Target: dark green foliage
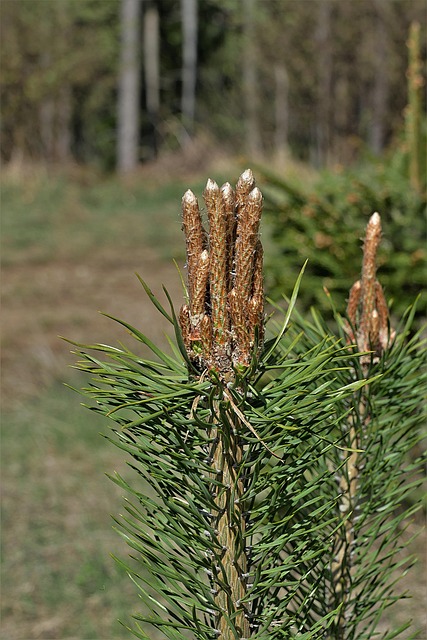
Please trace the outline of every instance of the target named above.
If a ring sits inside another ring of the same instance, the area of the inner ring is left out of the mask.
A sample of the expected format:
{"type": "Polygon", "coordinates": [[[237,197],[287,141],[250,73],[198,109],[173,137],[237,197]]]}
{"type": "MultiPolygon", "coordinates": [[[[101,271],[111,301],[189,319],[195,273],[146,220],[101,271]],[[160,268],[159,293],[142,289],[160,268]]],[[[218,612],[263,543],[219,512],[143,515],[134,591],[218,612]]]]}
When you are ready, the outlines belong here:
{"type": "MultiPolygon", "coordinates": [[[[377,362],[371,362],[368,373],[370,384],[358,387],[351,398],[343,396],[337,407],[339,416],[346,412],[346,419],[337,421],[332,437],[340,446],[328,448],[321,462],[325,474],[329,468],[335,470],[334,478],[329,477],[319,488],[323,502],[335,505],[320,530],[326,535],[341,517],[342,523],[336,530],[336,544],[342,543],[345,549],[342,565],[346,578],[347,593],[345,597],[339,592],[332,571],[334,548],[330,547],[322,561],[314,566],[307,579],[299,588],[302,593],[308,593],[313,586],[321,585],[317,591],[321,613],[328,602],[331,607],[340,605],[340,613],[330,627],[328,638],[352,640],[373,638],[384,610],[403,596],[395,590],[395,582],[411,565],[414,559],[405,555],[405,544],[402,536],[412,516],[421,506],[420,499],[413,499],[423,482],[422,470],[425,460],[420,444],[425,436],[426,411],[423,395],[427,381],[427,352],[421,331],[410,339],[416,305],[409,309],[397,330],[396,340],[377,362]],[[344,515],[339,494],[343,480],[347,483],[349,452],[354,446],[351,430],[353,424],[360,449],[357,453],[357,491],[350,499],[351,509],[344,515]],[[347,545],[346,523],[351,525],[351,543],[347,545]]],[[[319,341],[329,335],[328,326],[313,309],[311,322],[301,316],[296,318],[294,330],[304,337],[293,346],[303,361],[319,341]]],[[[353,352],[351,370],[346,356],[341,371],[336,374],[338,383],[362,381],[366,374],[360,366],[360,356],[353,352]]],[[[411,626],[409,619],[404,626],[374,636],[390,640],[411,626]]],[[[313,607],[310,612],[307,629],[311,629],[320,613],[313,607]]],[[[335,315],[337,330],[346,342],[343,319],[335,315]]],[[[316,514],[317,525],[324,517],[324,513],[316,514]]],[[[416,630],[409,637],[417,637],[416,630]]]]}
{"type": "MultiPolygon", "coordinates": [[[[242,543],[248,550],[250,587],[244,604],[250,612],[254,637],[263,640],[288,637],[315,638],[333,622],[335,611],[323,610],[315,588],[304,590],[301,585],[327,555],[333,531],[339,525],[334,510],[335,499],[324,501],[321,487],[331,480],[332,471],[324,465],[325,454],[334,448],[335,433],[340,431],[342,397],[349,396],[361,385],[358,381],[342,388],[337,378],[337,368],[343,367],[348,356],[333,338],[324,336],[303,359],[294,350],[298,337],[292,340],[293,347],[287,346],[289,315],[295,301],[295,295],[277,337],[267,342],[262,360],[251,369],[253,376],[239,376],[229,391],[232,401],[228,401],[220,383],[210,376],[199,382],[189,381],[183,345],[170,356],[163,353],[138,331],[126,325],[135,338],[151,348],[158,362],[146,360],[126,349],[97,345],[82,349],[78,368],[92,375],[93,383],[84,393],[97,402],[95,410],[114,419],[116,425],[114,443],[132,456],[131,466],[141,477],[140,484],[130,487],[120,476],[113,479],[130,494],[132,500],[125,503],[127,514],[119,520],[120,531],[134,551],[141,570],[138,574],[130,570],[146,608],[151,614],[142,613],[137,619],[161,630],[165,637],[182,640],[215,638],[216,605],[208,576],[221,561],[215,530],[210,523],[216,509],[212,489],[214,483],[210,457],[212,421],[220,419],[224,437],[234,428],[233,405],[257,433],[243,427],[242,435],[244,455],[240,472],[245,478],[245,509],[247,513],[247,534],[242,543]],[[103,360],[99,360],[92,352],[101,352],[103,360]],[[311,623],[312,611],[318,613],[311,623]]],[[[174,324],[179,345],[181,341],[174,313],[167,313],[148,291],[156,305],[174,324]]],[[[138,624],[133,631],[138,638],[150,638],[138,624]]]]}
{"type": "MultiPolygon", "coordinates": [[[[426,192],[419,193],[411,187],[406,171],[404,154],[396,154],[388,162],[367,161],[358,168],[323,172],[315,185],[307,187],[291,184],[262,167],[258,169],[264,180],[262,187],[266,201],[265,218],[270,226],[273,243],[272,251],[267,256],[267,276],[272,297],[279,295],[298,272],[302,263],[308,258],[303,290],[298,298],[305,311],[313,304],[330,316],[327,300],[323,294],[323,286],[333,293],[343,313],[348,292],[358,275],[361,258],[361,232],[373,212],[378,211],[383,222],[384,236],[379,255],[379,272],[387,300],[393,300],[392,312],[399,318],[424,287],[427,267],[426,232],[426,192]]],[[[423,311],[421,303],[416,318],[421,316],[423,311]]]]}
{"type": "MultiPolygon", "coordinates": [[[[243,456],[240,472],[245,478],[246,537],[241,542],[248,550],[250,587],[244,604],[250,612],[254,639],[265,640],[284,638],[371,638],[383,610],[395,601],[393,586],[394,571],[409,563],[397,555],[405,548],[399,537],[406,518],[418,507],[406,499],[421,482],[416,474],[421,462],[408,456],[420,437],[421,410],[420,387],[426,376],[421,367],[425,357],[418,335],[406,341],[415,312],[414,308],[393,345],[370,370],[368,388],[356,354],[347,344],[342,328],[338,339],[332,339],[317,312],[310,322],[297,315],[292,325],[289,317],[295,303],[296,290],[281,325],[272,320],[273,338],[266,342],[263,356],[229,390],[231,405],[220,382],[211,376],[196,382],[188,379],[186,355],[173,309],[168,313],[146,287],[152,302],[174,325],[178,348],[171,343],[172,355],[165,354],[139,331],[122,322],[136,339],[152,349],[156,361],[147,360],[126,349],[97,345],[80,349],[78,368],[90,374],[94,382],[83,392],[96,404],[94,410],[115,420],[112,442],[132,456],[129,464],[141,478],[131,486],[117,474],[113,480],[131,496],[125,503],[126,514],[117,520],[119,531],[130,546],[140,571],[126,567],[138,588],[144,607],[131,631],[137,638],[150,639],[149,628],[156,628],[169,640],[214,639],[217,608],[209,576],[221,559],[212,519],[215,515],[212,468],[209,456],[213,420],[220,421],[224,438],[234,427],[233,404],[254,430],[242,428],[243,456]],[[351,418],[363,432],[363,467],[360,471],[349,598],[344,602],[337,599],[331,569],[334,544],[345,536],[339,481],[353,448],[348,431],[351,418]],[[367,394],[372,419],[366,430],[357,411],[363,394],[367,394]],[[352,614],[342,637],[338,619],[348,611],[352,614]]],[[[381,637],[391,639],[393,633],[381,637]]]]}

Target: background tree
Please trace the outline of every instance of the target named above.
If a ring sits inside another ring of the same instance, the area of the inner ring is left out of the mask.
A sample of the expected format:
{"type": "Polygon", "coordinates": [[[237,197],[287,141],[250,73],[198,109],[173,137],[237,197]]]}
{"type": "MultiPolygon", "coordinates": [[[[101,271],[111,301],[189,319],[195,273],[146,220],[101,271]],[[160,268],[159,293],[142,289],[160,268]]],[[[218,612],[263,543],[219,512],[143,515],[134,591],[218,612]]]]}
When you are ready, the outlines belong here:
{"type": "Polygon", "coordinates": [[[59,2],[5,2],[0,5],[1,55],[2,79],[0,87],[2,105],[1,152],[3,161],[59,162],[66,158],[97,162],[109,167],[115,155],[114,121],[110,106],[115,104],[114,94],[116,87],[118,52],[118,15],[119,3],[115,0],[104,2],[93,0],[78,2],[63,0],[59,2]]]}
{"type": "Polygon", "coordinates": [[[331,123],[332,89],[332,54],[331,23],[332,3],[328,0],[324,0],[318,3],[317,12],[317,21],[315,33],[316,39],[316,45],[318,53],[317,60],[317,91],[316,100],[317,104],[316,123],[316,156],[317,164],[322,165],[328,162],[328,153],[330,153],[331,123]]]}
{"type": "Polygon", "coordinates": [[[181,0],[182,30],[183,49],[182,58],[182,100],[181,104],[182,118],[184,129],[189,135],[193,134],[196,102],[197,57],[198,19],[198,4],[197,0],[181,0]]]}
{"type": "Polygon", "coordinates": [[[144,34],[143,38],[144,52],[144,65],[146,106],[148,118],[152,131],[152,139],[151,148],[154,156],[157,154],[158,146],[158,133],[160,102],[160,49],[159,13],[157,4],[154,2],[148,2],[144,14],[144,34]]]}
{"type": "Polygon", "coordinates": [[[425,129],[422,125],[422,90],[425,84],[421,71],[422,67],[420,53],[420,23],[414,22],[411,26],[408,42],[409,57],[408,76],[408,103],[405,114],[405,134],[407,149],[409,169],[408,172],[411,185],[415,190],[421,193],[425,190],[426,184],[425,166],[426,168],[425,151],[426,134],[425,129]]]}
{"type": "Polygon", "coordinates": [[[382,152],[385,146],[386,134],[386,120],[387,108],[390,92],[390,77],[388,73],[384,73],[384,61],[390,54],[390,46],[389,19],[390,3],[380,0],[374,0],[376,30],[370,34],[370,38],[372,49],[371,57],[373,61],[373,71],[372,108],[372,122],[369,133],[369,144],[373,152],[378,155],[382,152]]]}
{"type": "Polygon", "coordinates": [[[256,8],[257,10],[256,0],[243,0],[243,32],[244,36],[242,62],[243,96],[242,94],[246,124],[245,146],[248,154],[253,157],[259,157],[262,152],[262,147],[260,127],[260,99],[259,92],[257,55],[256,42],[256,32],[255,28],[257,17],[256,8]]]}
{"type": "Polygon", "coordinates": [[[118,96],[117,158],[117,167],[119,172],[124,173],[135,168],[138,162],[139,140],[139,117],[140,105],[139,101],[140,73],[140,20],[141,0],[121,0],[121,42],[120,65],[118,96]]]}
{"type": "MultiPolygon", "coordinates": [[[[197,4],[192,0],[164,0],[147,5],[145,47],[146,66],[143,79],[141,69],[135,73],[133,92],[140,81],[148,114],[139,102],[136,115],[141,119],[138,131],[143,158],[153,156],[153,127],[157,130],[159,151],[182,145],[182,119],[189,119],[195,135],[204,131],[233,153],[248,150],[248,122],[251,130],[250,143],[259,153],[261,145],[268,156],[283,136],[283,124],[277,114],[284,113],[288,131],[288,147],[295,157],[318,164],[346,163],[357,158],[366,146],[377,154],[391,142],[402,127],[407,95],[404,89],[407,60],[406,42],[411,21],[420,21],[420,43],[425,42],[424,0],[386,2],[321,0],[256,2],[252,0],[205,0],[197,4]],[[278,102],[285,100],[283,78],[287,76],[286,107],[278,109],[278,102]],[[158,45],[154,43],[156,9],[158,14],[158,45]]],[[[107,169],[118,163],[116,141],[119,113],[116,90],[119,83],[120,37],[120,7],[132,6],[118,0],[59,1],[50,3],[1,2],[2,106],[2,160],[24,157],[39,162],[72,160],[101,163],[107,169]]],[[[425,60],[425,47],[421,47],[420,60],[425,60]]],[[[421,80],[426,78],[421,65],[421,80]]],[[[138,32],[138,50],[142,35],[138,32]]]]}
{"type": "Polygon", "coordinates": [[[288,156],[289,150],[288,146],[289,126],[289,79],[285,64],[283,63],[277,63],[274,70],[275,74],[275,149],[276,157],[279,163],[282,165],[288,156]]]}

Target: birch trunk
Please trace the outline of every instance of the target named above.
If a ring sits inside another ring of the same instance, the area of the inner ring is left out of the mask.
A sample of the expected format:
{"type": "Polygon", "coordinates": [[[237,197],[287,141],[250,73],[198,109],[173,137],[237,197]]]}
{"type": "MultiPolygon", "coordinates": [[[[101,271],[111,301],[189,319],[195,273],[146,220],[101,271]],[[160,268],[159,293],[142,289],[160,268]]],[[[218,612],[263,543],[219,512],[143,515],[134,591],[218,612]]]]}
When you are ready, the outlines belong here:
{"type": "Polygon", "coordinates": [[[197,0],[181,0],[182,29],[183,39],[182,87],[181,104],[182,120],[183,126],[187,133],[191,136],[194,130],[194,126],[196,99],[197,59],[198,14],[197,9],[197,0]]]}
{"type": "Polygon", "coordinates": [[[152,141],[153,155],[157,155],[157,131],[159,118],[160,98],[160,87],[159,38],[159,13],[156,4],[150,4],[146,9],[144,17],[144,63],[145,79],[146,107],[152,131],[152,141]]]}
{"type": "Polygon", "coordinates": [[[121,0],[121,44],[120,67],[118,94],[118,119],[117,142],[117,168],[120,173],[125,173],[134,169],[138,162],[139,132],[139,101],[140,79],[139,30],[139,22],[141,6],[141,0],[121,0]]]}
{"type": "Polygon", "coordinates": [[[255,16],[256,0],[243,0],[244,22],[244,42],[243,65],[243,89],[246,108],[246,145],[248,153],[253,157],[259,157],[262,152],[261,136],[259,122],[259,97],[256,66],[255,31],[255,16]]]}
{"type": "Polygon", "coordinates": [[[288,98],[289,78],[284,64],[276,64],[275,69],[276,101],[275,102],[275,148],[276,158],[279,163],[283,164],[288,156],[288,133],[289,111],[289,102],[288,98]]]}

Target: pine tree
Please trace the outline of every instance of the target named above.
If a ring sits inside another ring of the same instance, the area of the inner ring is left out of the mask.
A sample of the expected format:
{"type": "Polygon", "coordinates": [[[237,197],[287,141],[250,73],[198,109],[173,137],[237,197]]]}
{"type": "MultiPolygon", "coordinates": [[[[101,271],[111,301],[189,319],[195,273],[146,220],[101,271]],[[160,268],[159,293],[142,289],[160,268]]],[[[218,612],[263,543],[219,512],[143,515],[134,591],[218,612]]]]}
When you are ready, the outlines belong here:
{"type": "MultiPolygon", "coordinates": [[[[282,316],[282,310],[265,326],[261,247],[259,231],[263,197],[249,169],[239,178],[235,189],[208,180],[204,194],[209,230],[205,229],[197,198],[190,190],[183,197],[183,227],[186,240],[188,282],[185,303],[177,315],[166,291],[170,309],[166,309],[142,280],[147,295],[174,328],[175,342],[170,341],[171,353],[162,351],[137,329],[118,319],[155,357],[152,361],[122,346],[79,346],[79,368],[92,376],[92,384],[83,392],[96,402],[94,409],[114,420],[112,442],[129,454],[136,474],[132,487],[118,474],[112,479],[129,493],[125,515],[117,520],[120,533],[131,547],[137,567],[126,567],[145,606],[130,631],[143,640],[155,628],[170,640],[321,638],[339,639],[370,638],[384,609],[395,600],[389,583],[400,564],[395,554],[404,546],[399,537],[401,524],[417,507],[404,501],[419,481],[404,482],[419,466],[420,460],[407,461],[407,455],[417,441],[421,412],[418,374],[414,370],[422,361],[418,335],[406,341],[414,311],[409,312],[406,325],[395,334],[389,329],[386,303],[376,278],[375,257],[380,237],[380,217],[375,213],[368,224],[361,281],[350,293],[348,322],[336,317],[340,331],[334,337],[315,311],[311,322],[297,315],[295,307],[302,271],[282,316]]],[[[382,636],[390,640],[397,633],[382,636]]]]}

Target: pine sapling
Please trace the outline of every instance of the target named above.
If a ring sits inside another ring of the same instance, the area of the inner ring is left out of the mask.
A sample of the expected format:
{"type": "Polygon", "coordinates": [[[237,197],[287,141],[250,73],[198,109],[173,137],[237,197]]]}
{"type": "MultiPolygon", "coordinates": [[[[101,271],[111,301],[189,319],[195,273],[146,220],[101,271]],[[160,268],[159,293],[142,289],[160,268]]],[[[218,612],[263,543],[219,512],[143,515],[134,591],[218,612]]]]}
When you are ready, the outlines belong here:
{"type": "MultiPolygon", "coordinates": [[[[112,442],[130,455],[130,465],[139,479],[132,486],[117,473],[112,479],[129,494],[124,515],[117,519],[118,529],[133,551],[134,566],[123,563],[136,585],[144,607],[129,630],[138,638],[152,640],[147,630],[155,630],[169,640],[276,640],[287,638],[314,640],[326,636],[335,624],[344,603],[331,599],[327,586],[330,555],[341,529],[340,496],[328,494],[337,467],[326,464],[336,450],[347,451],[352,447],[342,441],[341,427],[348,420],[350,399],[369,382],[364,378],[347,381],[354,353],[336,337],[323,334],[306,349],[304,333],[291,324],[302,271],[280,321],[272,319],[266,340],[260,228],[262,196],[249,169],[241,175],[234,190],[228,183],[220,187],[209,179],[204,192],[208,226],[205,230],[196,196],[188,190],[182,200],[183,226],[186,244],[188,281],[186,301],[177,315],[167,291],[168,311],[141,280],[149,299],[173,327],[176,340],[170,343],[171,355],[153,344],[146,335],[122,320],[117,320],[156,357],[149,359],[126,348],[103,345],[79,346],[79,369],[91,375],[91,385],[82,391],[95,402],[94,409],[114,420],[112,442]]],[[[334,572],[333,586],[343,580],[334,572]]]]}

